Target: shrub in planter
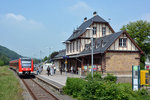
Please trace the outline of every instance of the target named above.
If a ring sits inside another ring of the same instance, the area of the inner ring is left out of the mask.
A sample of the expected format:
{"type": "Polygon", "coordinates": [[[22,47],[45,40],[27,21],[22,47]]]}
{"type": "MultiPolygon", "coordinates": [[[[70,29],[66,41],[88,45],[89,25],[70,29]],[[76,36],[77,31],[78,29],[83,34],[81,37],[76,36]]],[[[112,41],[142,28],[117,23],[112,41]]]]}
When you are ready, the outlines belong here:
{"type": "Polygon", "coordinates": [[[105,82],[106,81],[110,81],[115,82],[117,81],[117,77],[111,74],[106,74],[108,75],[104,77],[105,82]]]}

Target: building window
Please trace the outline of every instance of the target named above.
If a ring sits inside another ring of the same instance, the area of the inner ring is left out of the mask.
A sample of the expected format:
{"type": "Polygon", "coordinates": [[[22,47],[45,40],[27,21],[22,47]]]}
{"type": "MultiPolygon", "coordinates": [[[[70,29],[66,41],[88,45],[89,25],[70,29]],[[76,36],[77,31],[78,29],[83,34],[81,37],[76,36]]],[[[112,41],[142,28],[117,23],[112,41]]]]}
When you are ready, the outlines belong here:
{"type": "Polygon", "coordinates": [[[70,53],[72,53],[72,42],[70,45],[70,53]]]}
{"type": "Polygon", "coordinates": [[[78,41],[77,39],[76,46],[76,51],[78,51],[78,41]]]}
{"type": "Polygon", "coordinates": [[[79,40],[79,52],[81,49],[81,43],[80,45],[81,40],[79,40]]]}
{"type": "Polygon", "coordinates": [[[102,36],[105,36],[106,34],[106,27],[102,27],[102,36]]]}
{"type": "Polygon", "coordinates": [[[119,41],[119,47],[126,47],[126,44],[127,38],[120,38],[119,41]]]}
{"type": "Polygon", "coordinates": [[[94,27],[93,28],[93,35],[95,35],[97,30],[96,29],[98,28],[94,27]]]}
{"type": "Polygon", "coordinates": [[[73,51],[74,53],[75,46],[75,42],[73,42],[73,51]]]}
{"type": "Polygon", "coordinates": [[[69,44],[67,44],[67,54],[69,51],[69,44]]]}

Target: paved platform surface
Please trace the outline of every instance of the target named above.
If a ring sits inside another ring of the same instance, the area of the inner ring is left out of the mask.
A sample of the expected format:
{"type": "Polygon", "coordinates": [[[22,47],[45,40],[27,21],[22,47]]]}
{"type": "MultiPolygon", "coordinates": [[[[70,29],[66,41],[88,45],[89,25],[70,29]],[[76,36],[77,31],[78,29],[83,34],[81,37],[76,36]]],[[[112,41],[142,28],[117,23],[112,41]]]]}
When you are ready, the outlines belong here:
{"type": "MultiPolygon", "coordinates": [[[[67,78],[68,77],[74,77],[81,78],[85,78],[85,76],[82,76],[78,74],[68,73],[67,74],[64,72],[62,72],[62,76],[58,70],[54,75],[49,75],[48,77],[47,72],[48,71],[43,70],[41,74],[37,75],[44,78],[45,78],[49,80],[57,83],[61,85],[65,86],[67,78]]],[[[114,75],[117,76],[118,78],[121,77],[119,78],[124,77],[132,77],[132,75],[114,75]]],[[[101,76],[103,77],[107,76],[105,75],[101,76]]]]}
{"type": "Polygon", "coordinates": [[[67,73],[64,72],[63,71],[61,76],[60,72],[57,71],[54,75],[49,75],[48,77],[47,72],[48,71],[44,71],[44,69],[41,74],[38,75],[38,76],[48,79],[61,85],[65,86],[67,78],[68,77],[72,77],[83,78],[83,76],[77,74],[69,73],[65,74],[67,73]]]}

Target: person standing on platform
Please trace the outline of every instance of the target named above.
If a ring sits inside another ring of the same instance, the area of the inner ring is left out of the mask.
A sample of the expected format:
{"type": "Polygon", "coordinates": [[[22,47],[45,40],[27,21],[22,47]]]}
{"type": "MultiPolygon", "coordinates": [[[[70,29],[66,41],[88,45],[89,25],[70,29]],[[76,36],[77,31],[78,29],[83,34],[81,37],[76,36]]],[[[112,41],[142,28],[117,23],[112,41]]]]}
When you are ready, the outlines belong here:
{"type": "Polygon", "coordinates": [[[60,67],[60,73],[62,76],[62,67],[60,67]]]}
{"type": "Polygon", "coordinates": [[[54,75],[56,72],[56,66],[54,64],[54,75]]]}
{"type": "Polygon", "coordinates": [[[49,65],[47,69],[48,75],[49,77],[50,74],[50,69],[49,65]]]}
{"type": "Polygon", "coordinates": [[[39,65],[38,69],[40,75],[41,72],[41,67],[39,65]]]}
{"type": "Polygon", "coordinates": [[[39,73],[39,69],[37,65],[36,70],[38,76],[39,73]]]}
{"type": "Polygon", "coordinates": [[[43,66],[41,66],[41,74],[43,70],[43,66]]]}
{"type": "Polygon", "coordinates": [[[51,67],[51,71],[50,69],[51,73],[50,71],[51,75],[53,75],[54,69],[52,65],[51,67]]]}
{"type": "Polygon", "coordinates": [[[71,73],[73,73],[73,66],[71,66],[71,73]]]}

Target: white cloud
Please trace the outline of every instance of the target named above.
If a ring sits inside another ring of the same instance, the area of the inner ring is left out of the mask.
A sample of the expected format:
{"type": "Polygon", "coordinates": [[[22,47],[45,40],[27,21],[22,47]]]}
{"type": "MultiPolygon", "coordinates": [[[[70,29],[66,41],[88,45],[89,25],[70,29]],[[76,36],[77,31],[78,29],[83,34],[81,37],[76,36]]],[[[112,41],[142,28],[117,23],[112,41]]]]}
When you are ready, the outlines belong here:
{"type": "Polygon", "coordinates": [[[8,13],[7,15],[6,13],[6,18],[10,19],[14,19],[18,21],[22,21],[27,19],[25,17],[21,15],[17,15],[13,13],[8,13]]]}
{"type": "Polygon", "coordinates": [[[143,15],[143,19],[149,21],[150,23],[150,13],[145,14],[143,15]]]}
{"type": "Polygon", "coordinates": [[[72,6],[70,7],[69,8],[69,9],[71,13],[79,14],[82,15],[80,14],[84,15],[89,13],[94,10],[86,3],[82,1],[80,1],[78,2],[72,6]]]}
{"type": "Polygon", "coordinates": [[[92,10],[92,8],[87,4],[85,2],[79,1],[79,2],[71,7],[71,10],[83,10],[81,9],[88,10],[92,10]]]}
{"type": "Polygon", "coordinates": [[[24,16],[20,14],[16,15],[18,14],[10,13],[8,13],[4,15],[0,15],[0,25],[1,29],[2,27],[10,30],[12,29],[14,31],[22,30],[23,31],[36,31],[43,30],[45,28],[43,24],[36,21],[32,19],[27,18],[24,16]]]}

